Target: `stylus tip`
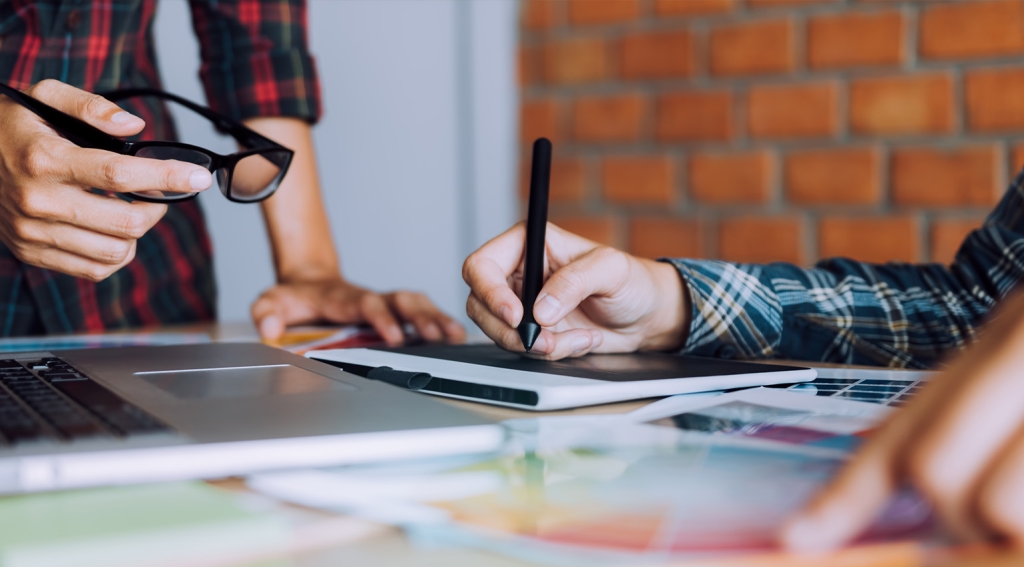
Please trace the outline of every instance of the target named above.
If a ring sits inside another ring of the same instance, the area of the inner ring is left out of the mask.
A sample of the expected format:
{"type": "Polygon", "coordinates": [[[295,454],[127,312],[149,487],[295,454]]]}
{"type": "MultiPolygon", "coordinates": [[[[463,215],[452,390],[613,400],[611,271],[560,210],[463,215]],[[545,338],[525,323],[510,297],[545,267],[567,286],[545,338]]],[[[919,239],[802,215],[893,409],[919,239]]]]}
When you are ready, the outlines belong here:
{"type": "Polygon", "coordinates": [[[521,339],[526,352],[530,352],[541,332],[541,328],[538,324],[530,322],[524,322],[519,325],[518,330],[521,339]]]}

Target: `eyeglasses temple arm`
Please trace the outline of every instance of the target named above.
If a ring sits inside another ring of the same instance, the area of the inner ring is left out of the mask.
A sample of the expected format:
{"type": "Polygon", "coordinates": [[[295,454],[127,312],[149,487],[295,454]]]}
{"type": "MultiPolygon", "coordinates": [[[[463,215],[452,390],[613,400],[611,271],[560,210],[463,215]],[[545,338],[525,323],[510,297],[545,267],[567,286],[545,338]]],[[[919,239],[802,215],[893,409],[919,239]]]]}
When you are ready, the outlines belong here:
{"type": "Polygon", "coordinates": [[[80,147],[99,149],[120,153],[124,153],[131,147],[131,143],[112,136],[75,117],[54,108],[3,83],[0,83],[0,93],[9,97],[45,120],[67,139],[80,147]]]}
{"type": "Polygon", "coordinates": [[[241,143],[251,145],[254,139],[260,142],[263,147],[284,148],[280,144],[258,133],[238,122],[230,119],[215,111],[184,98],[162,90],[145,88],[130,88],[112,91],[96,93],[112,101],[135,96],[153,96],[173,101],[207,118],[220,130],[227,133],[241,143]]]}

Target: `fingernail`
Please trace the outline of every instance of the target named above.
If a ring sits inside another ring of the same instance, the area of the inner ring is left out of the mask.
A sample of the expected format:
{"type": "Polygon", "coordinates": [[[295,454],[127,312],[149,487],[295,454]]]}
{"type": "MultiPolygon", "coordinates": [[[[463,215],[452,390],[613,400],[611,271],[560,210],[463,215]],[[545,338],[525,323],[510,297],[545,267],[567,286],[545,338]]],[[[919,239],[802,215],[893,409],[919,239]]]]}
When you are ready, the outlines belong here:
{"type": "Polygon", "coordinates": [[[460,324],[454,321],[448,321],[444,323],[444,329],[447,335],[456,335],[462,332],[462,328],[460,324]]]}
{"type": "Polygon", "coordinates": [[[499,309],[499,316],[510,326],[514,326],[514,323],[512,315],[512,310],[507,306],[502,305],[499,309]]]}
{"type": "Polygon", "coordinates": [[[276,335],[279,331],[279,327],[281,326],[280,320],[275,316],[272,315],[264,318],[259,327],[261,336],[266,339],[277,339],[276,335]]]}
{"type": "Polygon", "coordinates": [[[442,335],[440,329],[437,325],[431,323],[424,326],[423,331],[424,338],[431,341],[435,341],[440,339],[442,335]]]}
{"type": "Polygon", "coordinates": [[[113,115],[110,119],[110,121],[116,124],[121,125],[127,124],[131,122],[140,121],[141,119],[125,111],[121,111],[113,115]]]}
{"type": "Polygon", "coordinates": [[[577,354],[586,349],[590,347],[592,343],[592,338],[588,334],[575,337],[572,341],[570,347],[572,350],[572,354],[577,354]]]}
{"type": "Polygon", "coordinates": [[[190,177],[190,185],[192,190],[199,191],[205,190],[213,184],[213,178],[210,172],[204,169],[193,171],[190,177]]]}
{"type": "Polygon", "coordinates": [[[552,296],[544,293],[535,304],[534,311],[534,316],[538,323],[549,325],[554,325],[556,316],[561,309],[561,304],[557,299],[552,296]]]}
{"type": "Polygon", "coordinates": [[[547,340],[544,335],[540,335],[534,343],[531,352],[538,352],[544,354],[548,354],[550,351],[550,346],[547,340]]]}
{"type": "Polygon", "coordinates": [[[818,553],[829,550],[828,541],[823,541],[820,527],[815,519],[810,517],[799,517],[792,521],[784,528],[781,539],[786,549],[798,553],[818,553]]]}
{"type": "Polygon", "coordinates": [[[385,338],[386,342],[393,345],[402,345],[405,341],[405,335],[401,327],[396,325],[388,328],[385,338]]]}

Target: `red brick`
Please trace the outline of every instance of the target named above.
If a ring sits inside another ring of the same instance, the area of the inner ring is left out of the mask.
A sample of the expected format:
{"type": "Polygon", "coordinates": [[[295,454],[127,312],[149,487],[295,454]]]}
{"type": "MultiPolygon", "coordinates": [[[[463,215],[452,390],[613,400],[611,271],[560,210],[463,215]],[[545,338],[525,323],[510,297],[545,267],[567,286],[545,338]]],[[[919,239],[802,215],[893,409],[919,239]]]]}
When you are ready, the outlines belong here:
{"type": "Polygon", "coordinates": [[[762,203],[768,201],[774,165],[771,155],[763,151],[753,151],[741,153],[699,153],[692,155],[688,163],[688,183],[691,194],[696,201],[714,204],[749,203],[762,203]]]}
{"type": "Polygon", "coordinates": [[[747,102],[747,126],[750,136],[758,138],[820,137],[834,135],[838,132],[838,120],[837,85],[830,82],[817,82],[791,85],[755,86],[749,90],[747,102]]]}
{"type": "Polygon", "coordinates": [[[571,24],[577,25],[600,24],[629,21],[637,18],[640,13],[640,0],[569,0],[569,20],[571,24]]]}
{"type": "Polygon", "coordinates": [[[609,216],[557,216],[550,219],[552,223],[568,231],[598,243],[615,247],[621,247],[619,240],[617,223],[615,219],[609,216]]]}
{"type": "Polygon", "coordinates": [[[747,0],[747,5],[752,8],[764,8],[787,7],[796,7],[815,4],[819,4],[827,2],[834,2],[837,0],[747,0]]]}
{"type": "Polygon", "coordinates": [[[965,95],[968,127],[974,131],[992,132],[1024,129],[1024,68],[1001,68],[975,71],[966,74],[965,83],[965,95]]]}
{"type": "Polygon", "coordinates": [[[849,100],[850,125],[853,132],[867,134],[927,134],[952,132],[955,112],[952,78],[946,72],[893,77],[860,79],[851,82],[849,100]]]}
{"type": "Polygon", "coordinates": [[[546,137],[554,142],[562,140],[561,117],[561,107],[557,100],[546,98],[527,101],[523,102],[521,109],[520,139],[526,143],[530,143],[537,138],[546,137]]]}
{"type": "Polygon", "coordinates": [[[819,223],[818,230],[819,253],[822,258],[845,257],[867,262],[880,263],[891,261],[916,262],[921,258],[921,248],[918,223],[912,216],[895,216],[893,217],[826,217],[819,223]]]}
{"type": "Polygon", "coordinates": [[[523,29],[530,30],[541,30],[550,28],[556,25],[557,16],[556,7],[556,0],[524,0],[522,5],[521,20],[521,25],[523,29]]]}
{"type": "Polygon", "coordinates": [[[788,20],[782,19],[724,26],[712,30],[710,41],[710,69],[713,75],[744,75],[788,72],[793,70],[795,65],[793,24],[788,20]]]}
{"type": "Polygon", "coordinates": [[[648,79],[686,77],[693,73],[694,63],[693,39],[687,31],[670,31],[668,32],[650,32],[627,35],[622,42],[622,76],[627,79],[648,79]]]}
{"type": "Polygon", "coordinates": [[[951,263],[965,238],[972,231],[982,226],[985,218],[979,217],[964,219],[942,219],[933,221],[929,231],[930,247],[930,261],[946,264],[951,263]]]}
{"type": "Polygon", "coordinates": [[[925,58],[964,58],[1009,55],[1024,53],[1024,5],[1018,0],[974,0],[965,2],[925,6],[919,16],[919,53],[925,58]]]}
{"type": "Polygon", "coordinates": [[[674,201],[673,170],[671,161],[665,157],[651,157],[623,156],[605,158],[602,174],[605,198],[609,201],[620,203],[656,203],[667,204],[674,201]]]}
{"type": "Polygon", "coordinates": [[[702,223],[697,220],[657,217],[641,217],[632,219],[629,228],[629,252],[637,256],[655,259],[661,257],[684,258],[704,257],[704,240],[702,223]]]}
{"type": "Polygon", "coordinates": [[[543,66],[545,80],[550,83],[567,85],[588,83],[602,80],[610,76],[610,68],[607,45],[603,40],[591,38],[556,41],[546,44],[543,50],[543,66]]]}
{"type": "Polygon", "coordinates": [[[898,205],[955,207],[960,206],[989,206],[997,201],[1001,164],[1001,155],[997,146],[987,145],[948,150],[925,148],[912,148],[900,149],[893,152],[890,168],[892,199],[898,205]]]}
{"type": "Polygon", "coordinates": [[[662,16],[694,16],[718,13],[723,13],[732,11],[736,4],[735,0],[655,0],[654,7],[655,14],[662,16]]]}
{"type": "Polygon", "coordinates": [[[880,175],[881,159],[878,151],[871,148],[843,148],[845,149],[795,151],[787,155],[784,162],[784,181],[787,199],[793,203],[804,205],[840,204],[845,205],[866,205],[879,203],[881,199],[880,175]]]}
{"type": "Polygon", "coordinates": [[[733,129],[732,113],[733,99],[731,91],[685,91],[665,94],[658,97],[656,104],[656,118],[655,122],[656,136],[660,141],[723,141],[731,139],[733,129]]]}
{"type": "Polygon", "coordinates": [[[797,264],[803,264],[805,259],[802,248],[802,226],[799,218],[789,217],[757,217],[748,216],[723,219],[718,226],[718,257],[724,260],[747,263],[787,262],[797,264]]]}
{"type": "MultiPolygon", "coordinates": [[[[582,201],[585,195],[586,181],[585,167],[582,161],[578,159],[556,159],[552,161],[549,191],[549,202],[556,203],[578,202],[582,201]]],[[[529,191],[530,162],[525,159],[520,171],[520,198],[524,200],[528,199],[529,191]]]]}
{"type": "Polygon", "coordinates": [[[520,86],[528,86],[537,84],[542,81],[542,77],[540,59],[540,49],[532,47],[520,47],[517,58],[518,70],[518,82],[520,86]]]}
{"type": "Polygon", "coordinates": [[[632,141],[639,140],[648,105],[643,95],[631,94],[627,95],[602,97],[585,97],[575,100],[573,111],[573,135],[576,140],[588,142],[632,141]]]}
{"type": "Polygon", "coordinates": [[[810,67],[817,69],[860,66],[897,65],[902,62],[904,49],[904,21],[901,13],[896,11],[873,13],[856,13],[816,17],[810,20],[807,28],[808,60],[810,67]]]}

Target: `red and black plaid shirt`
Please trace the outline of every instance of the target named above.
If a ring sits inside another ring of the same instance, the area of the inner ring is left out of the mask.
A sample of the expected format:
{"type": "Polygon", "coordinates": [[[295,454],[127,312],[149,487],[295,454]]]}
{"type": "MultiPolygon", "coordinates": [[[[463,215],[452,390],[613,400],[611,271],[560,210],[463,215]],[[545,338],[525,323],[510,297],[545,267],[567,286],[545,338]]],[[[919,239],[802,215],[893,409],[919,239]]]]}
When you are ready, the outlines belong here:
{"type": "MultiPolygon", "coordinates": [[[[136,259],[103,282],[95,283],[21,263],[0,244],[0,336],[80,332],[210,320],[214,318],[216,294],[209,239],[197,200],[170,206],[166,216],[138,242],[136,259]]],[[[0,0],[0,79],[17,88],[25,88],[44,79],[56,79],[93,93],[131,87],[161,87],[152,40],[152,24],[157,0],[0,0]]],[[[265,116],[289,116],[315,121],[320,115],[319,86],[307,43],[305,0],[190,0],[194,29],[201,43],[201,74],[210,107],[237,119],[265,116]]],[[[174,128],[165,108],[133,108],[147,123],[144,138],[174,139],[174,128]]]]}

